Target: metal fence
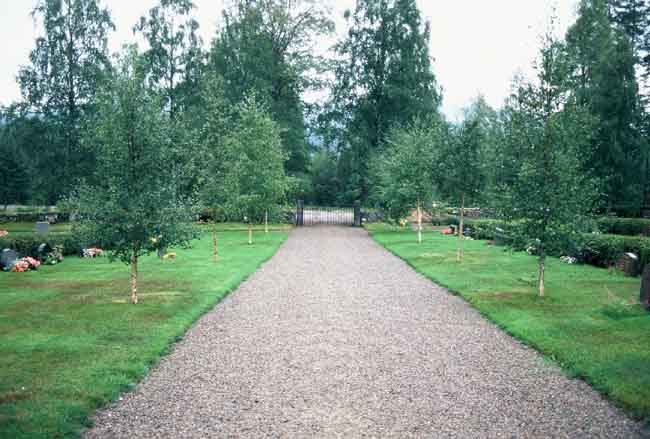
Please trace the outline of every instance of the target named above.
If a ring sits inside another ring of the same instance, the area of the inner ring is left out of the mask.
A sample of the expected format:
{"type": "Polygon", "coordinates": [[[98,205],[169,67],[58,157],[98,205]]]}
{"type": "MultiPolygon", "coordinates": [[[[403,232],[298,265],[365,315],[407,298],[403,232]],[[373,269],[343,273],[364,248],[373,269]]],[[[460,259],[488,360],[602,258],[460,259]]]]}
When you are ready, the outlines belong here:
{"type": "Polygon", "coordinates": [[[359,205],[355,205],[355,207],[331,207],[305,206],[300,199],[297,203],[296,214],[296,226],[303,226],[326,225],[356,226],[361,226],[361,213],[359,205]]]}

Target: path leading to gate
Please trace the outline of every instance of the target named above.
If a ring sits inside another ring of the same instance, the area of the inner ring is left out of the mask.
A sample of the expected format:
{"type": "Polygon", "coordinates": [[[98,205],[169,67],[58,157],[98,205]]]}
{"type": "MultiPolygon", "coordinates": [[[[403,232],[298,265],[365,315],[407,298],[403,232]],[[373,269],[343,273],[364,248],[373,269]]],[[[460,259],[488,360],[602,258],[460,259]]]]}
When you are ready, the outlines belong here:
{"type": "Polygon", "coordinates": [[[428,281],[372,241],[363,229],[319,227],[296,230],[273,258],[212,311],[203,317],[139,387],[113,406],[97,414],[96,427],[87,433],[88,438],[190,437],[223,438],[308,438],[408,437],[627,438],[641,437],[640,426],[628,419],[583,382],[566,378],[557,368],[492,325],[460,299],[428,281]]]}

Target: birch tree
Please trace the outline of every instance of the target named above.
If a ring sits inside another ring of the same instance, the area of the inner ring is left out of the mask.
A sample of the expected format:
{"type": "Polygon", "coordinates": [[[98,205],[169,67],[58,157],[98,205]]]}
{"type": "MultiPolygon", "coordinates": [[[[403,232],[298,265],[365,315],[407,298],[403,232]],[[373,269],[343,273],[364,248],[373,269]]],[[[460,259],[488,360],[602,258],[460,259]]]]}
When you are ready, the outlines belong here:
{"type": "Polygon", "coordinates": [[[418,243],[422,243],[422,209],[432,200],[436,150],[444,140],[444,132],[441,121],[436,121],[432,123],[415,122],[407,128],[394,129],[389,137],[385,153],[378,157],[375,166],[376,180],[375,197],[392,218],[396,220],[415,209],[417,213],[417,229],[418,243]]]}
{"type": "Polygon", "coordinates": [[[520,144],[520,165],[517,174],[507,187],[510,194],[506,199],[509,203],[506,207],[508,216],[520,222],[523,235],[528,239],[538,258],[538,291],[540,296],[545,296],[545,263],[548,249],[557,244],[566,242],[575,232],[580,219],[593,207],[596,192],[594,182],[583,172],[584,161],[589,158],[588,147],[593,129],[593,119],[587,111],[572,101],[566,86],[567,66],[564,60],[564,44],[556,39],[550,30],[544,37],[540,58],[536,66],[537,74],[536,82],[523,82],[517,86],[516,95],[510,103],[510,125],[508,131],[515,133],[520,144]]]}
{"type": "Polygon", "coordinates": [[[202,88],[202,105],[204,109],[204,118],[200,133],[201,154],[203,165],[199,184],[201,199],[203,206],[210,210],[212,218],[212,248],[213,258],[216,263],[219,259],[217,229],[217,222],[224,212],[226,207],[228,188],[226,184],[225,177],[228,166],[225,148],[225,140],[232,123],[231,116],[224,94],[224,82],[222,78],[217,76],[210,76],[205,78],[202,88]]]}
{"type": "Polygon", "coordinates": [[[143,66],[135,49],[130,48],[118,63],[117,70],[108,87],[99,96],[98,115],[84,141],[97,157],[94,184],[81,186],[69,202],[71,210],[79,217],[74,229],[86,242],[98,245],[108,251],[112,260],[117,259],[129,265],[131,270],[131,300],[135,305],[138,301],[138,265],[140,257],[162,248],[188,245],[195,234],[191,224],[193,211],[189,202],[178,197],[177,182],[174,178],[173,144],[170,140],[169,123],[161,112],[159,98],[147,88],[143,66]]]}
{"type": "Polygon", "coordinates": [[[439,164],[439,170],[436,177],[441,191],[447,198],[459,204],[459,219],[457,257],[457,261],[461,262],[463,258],[464,227],[466,202],[478,199],[481,190],[485,187],[486,179],[483,171],[485,158],[483,153],[484,143],[486,139],[481,122],[480,106],[475,106],[466,112],[466,118],[464,122],[450,132],[450,141],[445,144],[439,164]]]}
{"type": "Polygon", "coordinates": [[[260,221],[268,215],[268,211],[284,201],[288,186],[288,180],[283,167],[288,155],[283,151],[279,128],[256,100],[254,96],[248,96],[237,107],[235,116],[236,120],[224,143],[226,168],[224,178],[228,209],[231,214],[236,214],[248,223],[248,244],[253,244],[252,223],[260,221]]]}

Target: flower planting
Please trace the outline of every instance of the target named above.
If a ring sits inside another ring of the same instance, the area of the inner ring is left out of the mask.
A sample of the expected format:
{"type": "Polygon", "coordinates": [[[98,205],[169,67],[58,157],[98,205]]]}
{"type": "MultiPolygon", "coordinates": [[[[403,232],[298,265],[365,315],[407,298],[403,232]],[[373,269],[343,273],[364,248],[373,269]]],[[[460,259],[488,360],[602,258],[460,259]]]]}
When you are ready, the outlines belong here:
{"type": "Polygon", "coordinates": [[[87,258],[94,258],[102,255],[104,251],[100,248],[94,247],[90,247],[92,248],[87,248],[82,250],[82,257],[87,258]]]}
{"type": "Polygon", "coordinates": [[[39,260],[29,257],[25,257],[16,261],[13,265],[10,270],[12,272],[25,272],[31,270],[36,270],[41,264],[39,260]]]}

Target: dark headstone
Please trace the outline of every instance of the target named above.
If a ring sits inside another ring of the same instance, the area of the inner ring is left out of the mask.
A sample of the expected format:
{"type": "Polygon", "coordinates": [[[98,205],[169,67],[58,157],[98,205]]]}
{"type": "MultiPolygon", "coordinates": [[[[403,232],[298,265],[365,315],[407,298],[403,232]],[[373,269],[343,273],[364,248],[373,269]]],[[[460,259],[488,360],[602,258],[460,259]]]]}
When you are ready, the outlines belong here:
{"type": "Polygon", "coordinates": [[[4,249],[0,254],[0,268],[3,270],[9,269],[15,261],[19,259],[17,252],[11,249],[4,249]]]}
{"type": "Polygon", "coordinates": [[[36,233],[39,234],[47,234],[49,231],[49,222],[46,221],[36,222],[36,233]]]}
{"type": "Polygon", "coordinates": [[[650,311],[650,264],[647,264],[644,269],[642,279],[640,293],[640,303],[646,310],[650,311]]]}
{"type": "Polygon", "coordinates": [[[46,243],[42,243],[32,249],[32,257],[33,257],[42,261],[46,259],[49,254],[53,251],[52,247],[48,244],[46,243]]]}
{"type": "Polygon", "coordinates": [[[640,302],[643,307],[648,311],[650,311],[650,264],[647,264],[643,271],[641,284],[640,291],[640,302]]]}
{"type": "Polygon", "coordinates": [[[633,253],[624,253],[619,259],[617,263],[618,269],[626,275],[634,277],[639,275],[639,259],[637,255],[633,253]]]}

